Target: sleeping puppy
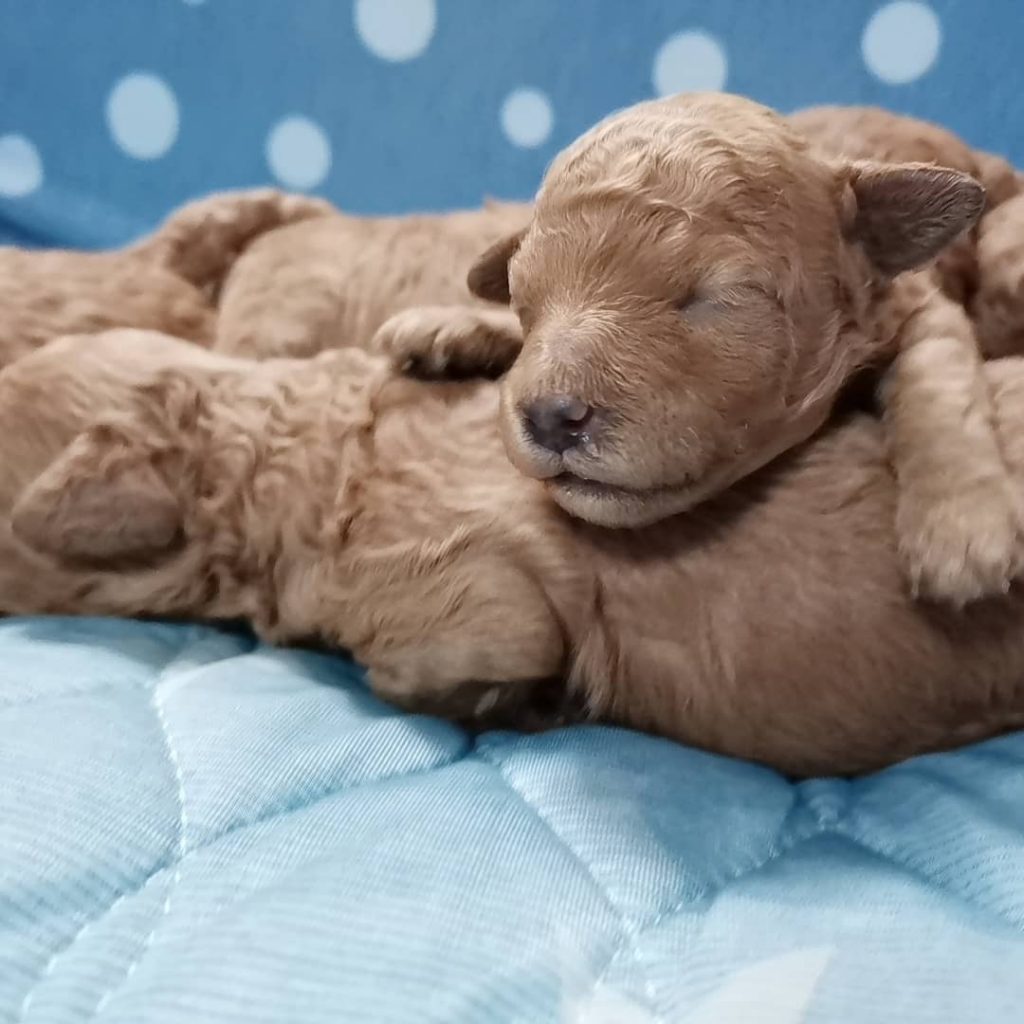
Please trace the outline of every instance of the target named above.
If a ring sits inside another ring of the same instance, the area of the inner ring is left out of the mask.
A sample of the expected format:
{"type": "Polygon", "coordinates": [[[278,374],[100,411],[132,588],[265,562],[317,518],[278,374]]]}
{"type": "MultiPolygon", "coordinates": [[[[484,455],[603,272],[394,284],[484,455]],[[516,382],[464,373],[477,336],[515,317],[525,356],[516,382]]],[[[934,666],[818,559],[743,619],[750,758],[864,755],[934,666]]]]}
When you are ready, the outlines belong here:
{"type": "Polygon", "coordinates": [[[122,254],[3,254],[9,272],[0,291],[6,321],[0,363],[61,332],[125,325],[160,327],[233,355],[308,355],[339,344],[369,347],[419,375],[498,375],[513,362],[526,334],[525,351],[504,385],[504,431],[509,454],[521,471],[544,480],[553,498],[572,514],[602,525],[637,526],[692,507],[811,435],[829,415],[838,393],[858,368],[895,359],[883,389],[888,447],[901,491],[896,513],[899,549],[915,590],[958,604],[1006,589],[1022,561],[1021,500],[1002,458],[978,351],[999,355],[1024,349],[1024,206],[1019,177],[1003,160],[973,151],[943,130],[876,110],[832,109],[805,112],[788,120],[738,97],[703,95],[642,104],[599,124],[554,162],[531,221],[527,207],[490,203],[481,210],[438,216],[370,218],[345,217],[320,201],[263,192],[218,195],[178,210],[153,236],[122,254]],[[463,269],[476,251],[496,243],[469,277],[476,299],[465,288],[463,269]],[[481,298],[514,301],[512,310],[482,303],[481,298]]]}
{"type": "Polygon", "coordinates": [[[525,350],[504,384],[503,430],[511,459],[570,513],[602,525],[637,526],[691,507],[810,436],[830,414],[836,395],[858,367],[896,357],[885,387],[887,447],[900,485],[896,514],[899,549],[915,588],[958,604],[1007,587],[1021,556],[1019,491],[1004,463],[975,343],[993,355],[1020,350],[1024,335],[1024,201],[1013,169],[933,127],[871,110],[810,111],[787,121],[745,99],[708,95],[642,104],[599,125],[555,161],[526,232],[527,208],[493,203],[478,211],[431,217],[353,219],[318,201],[266,192],[218,195],[183,208],[149,239],[121,254],[5,254],[10,273],[0,299],[7,325],[0,363],[60,332],[123,324],[160,326],[229,353],[308,355],[340,343],[367,347],[422,375],[498,374],[514,360],[526,329],[525,350]],[[469,278],[477,298],[468,294],[461,268],[471,253],[497,239],[469,278]],[[867,157],[938,162],[950,168],[865,161],[867,157]],[[514,300],[514,310],[487,306],[479,297],[514,300]],[[988,203],[976,233],[964,234],[988,203]],[[937,256],[926,272],[911,269],[937,256]]]}
{"type": "MultiPolygon", "coordinates": [[[[183,616],[202,619],[246,619],[271,642],[317,641],[354,652],[378,694],[407,708],[481,722],[512,717],[540,693],[556,704],[565,681],[592,719],[621,723],[798,774],[857,772],[1024,724],[1024,598],[1017,594],[957,613],[915,604],[906,593],[892,535],[896,492],[878,422],[856,417],[733,487],[728,495],[650,527],[610,532],[562,514],[543,483],[517,472],[502,455],[497,384],[418,382],[396,374],[389,361],[349,348],[306,359],[242,360],[149,332],[124,331],[56,341],[0,372],[0,612],[183,616]]],[[[1005,359],[986,365],[985,380],[1016,480],[1024,473],[1024,360],[1005,359]]],[[[655,392],[645,399],[655,408],[672,397],[655,392]]],[[[652,446],[675,440],[670,433],[650,437],[652,446]]]]}
{"type": "Polygon", "coordinates": [[[63,250],[37,251],[0,246],[0,367],[8,364],[60,335],[119,327],[158,329],[206,346],[214,343],[217,327],[216,294],[239,253],[264,232],[334,212],[331,205],[322,200],[261,189],[233,194],[229,203],[219,198],[196,201],[177,211],[152,235],[124,249],[98,253],[63,250]]]}
{"type": "Polygon", "coordinates": [[[344,215],[324,200],[265,189],[213,194],[176,209],[152,234],[125,248],[108,252],[40,251],[0,247],[0,366],[5,366],[58,336],[123,327],[159,330],[226,353],[256,357],[275,355],[305,356],[336,346],[340,337],[351,347],[376,347],[392,355],[408,371],[430,375],[499,375],[516,356],[521,342],[518,320],[508,311],[475,298],[466,287],[466,269],[479,252],[529,220],[528,205],[491,202],[476,210],[431,215],[367,218],[344,215]],[[375,337],[386,320],[389,329],[375,337]]]}
{"type": "Polygon", "coordinates": [[[916,589],[957,604],[1006,589],[1024,554],[1020,490],[1005,464],[980,356],[1024,352],[1024,207],[1020,176],[996,157],[973,151],[942,129],[875,110],[830,108],[784,118],[738,96],[699,94],[640,104],[601,123],[556,158],[541,188],[529,228],[494,245],[469,275],[476,294],[511,304],[524,328],[524,349],[503,384],[502,428],[510,458],[523,473],[544,482],[553,499],[573,515],[604,526],[638,527],[690,508],[815,433],[829,415],[837,394],[858,368],[894,361],[882,388],[887,448],[900,486],[895,525],[900,554],[916,589]]]}
{"type": "Polygon", "coordinates": [[[141,249],[218,298],[213,346],[228,353],[309,355],[340,343],[377,350],[419,375],[499,375],[526,348],[505,384],[504,429],[508,452],[521,471],[545,480],[554,499],[573,514],[602,525],[637,526],[692,507],[811,435],[830,414],[837,395],[859,368],[893,362],[883,387],[887,443],[900,486],[896,537],[911,583],[924,594],[958,604],[1006,589],[1021,561],[1021,501],[1003,461],[979,358],[1024,351],[1024,204],[1020,178],[1005,161],[970,149],[943,129],[876,110],[825,108],[784,118],[739,97],[699,94],[638,105],[596,126],[553,163],[528,228],[529,208],[503,204],[438,217],[358,218],[320,210],[285,213],[248,193],[220,195],[183,208],[141,249]],[[460,271],[475,251],[495,242],[470,275],[471,296],[460,271]],[[654,390],[663,396],[656,408],[644,400],[654,390]],[[479,299],[512,301],[512,311],[479,299]]]}

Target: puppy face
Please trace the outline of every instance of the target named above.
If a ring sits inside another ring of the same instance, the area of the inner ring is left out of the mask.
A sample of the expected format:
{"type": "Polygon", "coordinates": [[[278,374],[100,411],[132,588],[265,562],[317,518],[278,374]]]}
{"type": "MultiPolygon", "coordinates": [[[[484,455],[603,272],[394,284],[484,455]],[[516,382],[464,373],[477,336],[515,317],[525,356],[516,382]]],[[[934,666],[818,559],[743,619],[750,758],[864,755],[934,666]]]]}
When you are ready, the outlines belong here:
{"type": "Polygon", "coordinates": [[[510,459],[523,473],[545,480],[554,499],[570,513],[603,526],[641,526],[683,510],[726,487],[812,434],[824,422],[839,386],[875,352],[869,300],[873,282],[930,257],[981,212],[981,187],[965,176],[929,168],[838,167],[816,156],[806,141],[775,113],[735,97],[708,95],[644,104],[597,126],[555,162],[540,192],[533,221],[524,234],[486,253],[470,275],[470,287],[483,297],[509,300],[524,325],[524,349],[502,384],[502,428],[510,459]],[[938,231],[934,223],[937,207],[949,214],[938,231]]]}

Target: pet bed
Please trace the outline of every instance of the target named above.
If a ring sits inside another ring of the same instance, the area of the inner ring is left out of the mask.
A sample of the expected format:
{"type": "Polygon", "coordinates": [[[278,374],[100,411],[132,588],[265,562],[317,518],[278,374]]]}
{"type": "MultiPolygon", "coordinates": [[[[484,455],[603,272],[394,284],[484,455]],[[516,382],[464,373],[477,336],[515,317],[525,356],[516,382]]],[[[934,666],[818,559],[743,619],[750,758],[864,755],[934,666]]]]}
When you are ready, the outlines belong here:
{"type": "Polygon", "coordinates": [[[105,621],[9,620],[0,629],[0,1021],[41,1022],[404,1022],[450,1024],[675,1022],[785,1024],[979,1021],[1018,1024],[1024,991],[1024,734],[908,763],[864,780],[789,783],[772,772],[609,727],[577,728],[533,737],[491,733],[475,739],[439,720],[400,715],[367,694],[358,671],[342,659],[257,647],[247,638],[206,628],[105,621]]]}

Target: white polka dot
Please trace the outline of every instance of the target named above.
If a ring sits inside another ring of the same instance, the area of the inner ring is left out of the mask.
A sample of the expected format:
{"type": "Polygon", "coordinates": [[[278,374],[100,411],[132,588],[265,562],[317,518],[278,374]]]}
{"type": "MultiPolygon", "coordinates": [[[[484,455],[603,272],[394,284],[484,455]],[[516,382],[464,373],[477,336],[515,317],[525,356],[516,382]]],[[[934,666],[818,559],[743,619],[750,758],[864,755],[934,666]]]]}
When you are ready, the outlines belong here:
{"type": "Polygon", "coordinates": [[[41,186],[43,179],[43,166],[38,150],[31,141],[21,135],[9,134],[0,137],[0,196],[7,198],[19,198],[29,195],[41,186]]]}
{"type": "Polygon", "coordinates": [[[879,8],[869,20],[862,38],[862,53],[864,61],[871,73],[887,84],[906,84],[920,77],[932,67],[938,55],[942,33],[939,19],[928,4],[914,0],[898,0],[879,8]]]}
{"type": "Polygon", "coordinates": [[[392,61],[406,61],[421,55],[430,43],[436,27],[436,0],[356,0],[354,11],[356,29],[362,41],[369,51],[381,59],[392,61]]]}
{"type": "Polygon", "coordinates": [[[309,119],[299,116],[290,116],[277,123],[269,133],[266,146],[266,158],[273,174],[284,186],[297,190],[307,190],[315,188],[323,182],[329,172],[332,160],[330,142],[322,128],[309,119]]]}
{"type": "Polygon", "coordinates": [[[549,136],[553,126],[554,117],[550,101],[544,92],[530,88],[519,88],[509,94],[502,105],[501,114],[502,129],[507,137],[514,145],[525,148],[533,148],[542,144],[549,136]]]}
{"type": "Polygon", "coordinates": [[[106,112],[109,129],[116,144],[129,156],[142,160],[156,159],[166,154],[177,138],[179,123],[178,105],[173,92],[163,79],[151,73],[140,72],[127,75],[114,86],[108,99],[106,112]]]}
{"type": "Polygon", "coordinates": [[[716,91],[724,88],[728,70],[728,61],[723,47],[712,35],[700,30],[680,32],[666,40],[656,54],[653,66],[653,82],[656,93],[662,97],[681,92],[698,91],[716,91]]]}

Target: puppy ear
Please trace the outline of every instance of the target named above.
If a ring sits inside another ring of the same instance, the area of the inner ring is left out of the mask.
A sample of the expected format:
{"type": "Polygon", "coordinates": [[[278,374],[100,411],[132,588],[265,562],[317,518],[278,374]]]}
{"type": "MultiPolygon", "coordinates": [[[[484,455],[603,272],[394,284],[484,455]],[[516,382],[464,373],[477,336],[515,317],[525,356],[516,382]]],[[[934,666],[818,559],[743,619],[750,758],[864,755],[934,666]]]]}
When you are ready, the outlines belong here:
{"type": "Polygon", "coordinates": [[[510,301],[510,292],[508,272],[508,264],[518,249],[526,230],[526,228],[495,243],[478,258],[468,273],[467,284],[471,293],[481,299],[507,305],[510,301]]]}
{"type": "Polygon", "coordinates": [[[74,441],[22,494],[12,512],[11,527],[16,537],[33,550],[62,560],[101,567],[115,563],[149,564],[181,545],[184,511],[159,470],[152,452],[137,452],[123,446],[104,428],[97,428],[74,441]]]}
{"type": "Polygon", "coordinates": [[[874,265],[885,274],[892,275],[923,265],[936,256],[963,231],[973,225],[984,210],[986,199],[985,189],[975,179],[958,171],[925,164],[890,164],[854,163],[849,169],[849,183],[857,203],[849,224],[852,237],[861,244],[874,265]]]}

